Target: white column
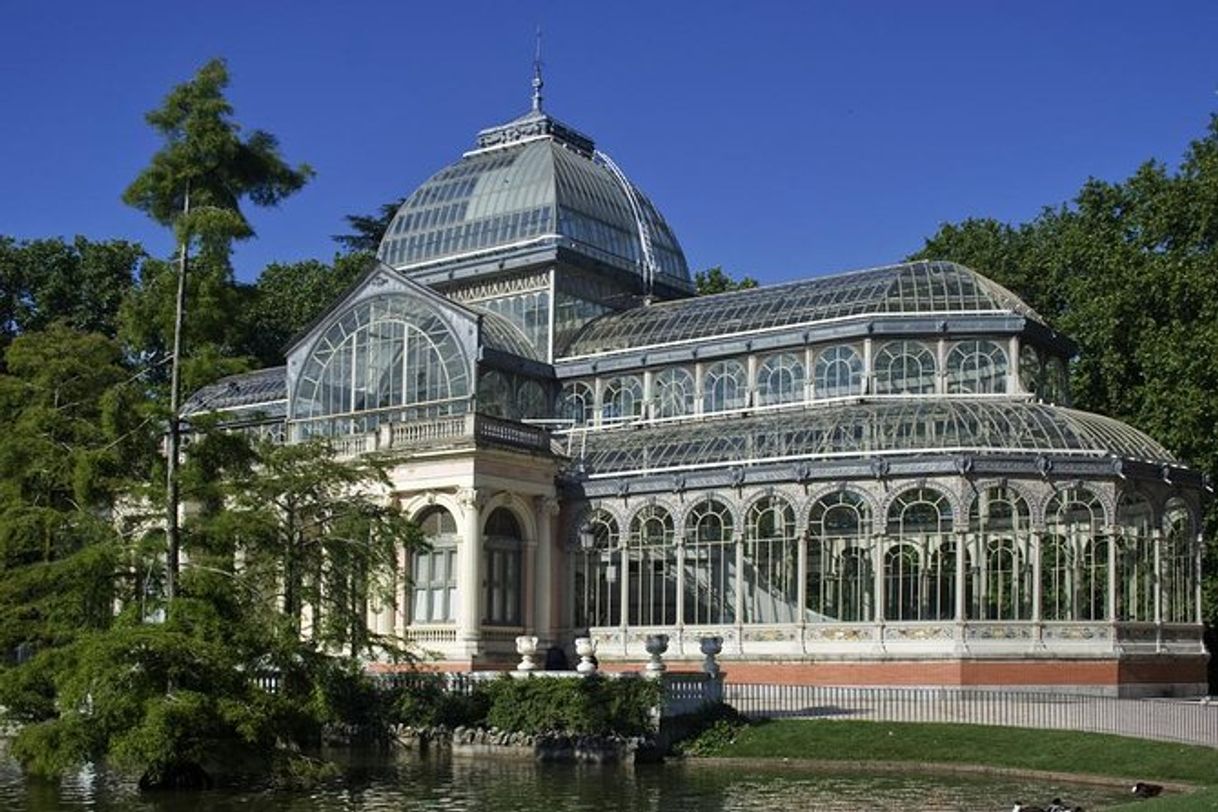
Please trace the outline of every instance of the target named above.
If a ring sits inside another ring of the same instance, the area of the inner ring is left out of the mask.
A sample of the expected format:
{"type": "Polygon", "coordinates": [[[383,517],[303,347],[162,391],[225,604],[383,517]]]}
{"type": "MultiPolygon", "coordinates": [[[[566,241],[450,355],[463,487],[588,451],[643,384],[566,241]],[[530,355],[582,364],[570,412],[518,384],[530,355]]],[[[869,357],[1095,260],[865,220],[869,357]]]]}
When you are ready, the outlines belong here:
{"type": "Polygon", "coordinates": [[[481,609],[483,554],[480,510],[483,500],[482,496],[476,489],[465,488],[458,491],[458,500],[462,510],[460,542],[458,550],[458,590],[457,635],[458,641],[465,644],[470,655],[475,653],[479,643],[482,617],[481,609]]]}
{"type": "Polygon", "coordinates": [[[1162,534],[1157,528],[1152,531],[1151,540],[1153,547],[1154,576],[1153,581],[1154,611],[1153,619],[1156,624],[1161,624],[1163,620],[1162,603],[1162,591],[1163,569],[1161,555],[1162,534]]]}
{"type": "Polygon", "coordinates": [[[694,415],[700,415],[704,413],[703,389],[704,377],[704,364],[701,362],[696,362],[694,366],[694,378],[695,394],[694,415]]]}
{"type": "Polygon", "coordinates": [[[805,381],[805,387],[802,395],[801,400],[805,402],[813,400],[816,396],[815,387],[815,378],[814,353],[811,345],[806,345],[804,349],[805,381]]]}
{"type": "Polygon", "coordinates": [[[954,610],[955,622],[960,623],[964,622],[967,616],[967,610],[966,603],[968,574],[966,565],[967,553],[967,534],[963,531],[956,531],[956,551],[955,572],[956,584],[954,592],[955,605],[954,610]]]}
{"type": "Polygon", "coordinates": [[[677,629],[683,629],[685,624],[685,608],[684,604],[685,586],[685,547],[684,538],[677,535],[674,539],[675,551],[675,559],[677,571],[676,588],[676,611],[675,616],[677,629]]]}
{"type": "Polygon", "coordinates": [[[1202,572],[1204,541],[1202,534],[1198,533],[1196,538],[1194,563],[1195,569],[1193,575],[1195,602],[1195,622],[1199,624],[1203,622],[1202,577],[1202,572]]]}
{"type": "Polygon", "coordinates": [[[864,339],[863,346],[863,364],[864,368],[863,373],[864,377],[863,394],[871,394],[874,390],[874,374],[872,358],[873,354],[873,340],[869,337],[864,339]]]}
{"type": "Polygon", "coordinates": [[[1118,580],[1116,551],[1117,543],[1117,536],[1114,528],[1107,528],[1108,537],[1107,558],[1108,564],[1106,606],[1106,611],[1109,622],[1117,621],[1116,602],[1116,592],[1118,580]]]}
{"type": "Polygon", "coordinates": [[[946,368],[947,356],[947,343],[945,339],[941,337],[937,340],[936,349],[936,366],[935,387],[934,391],[937,393],[944,393],[947,389],[947,372],[946,368]]]}
{"type": "Polygon", "coordinates": [[[552,497],[536,497],[535,502],[535,510],[537,518],[538,536],[534,563],[536,575],[534,579],[534,632],[540,639],[542,644],[547,646],[554,641],[554,548],[556,542],[554,532],[554,517],[558,514],[559,506],[558,500],[552,497]]]}
{"type": "MultiPolygon", "coordinates": [[[[809,541],[806,531],[802,536],[797,539],[797,572],[796,623],[801,626],[805,625],[806,618],[807,586],[806,582],[808,561],[807,549],[809,541]]],[[[824,559],[822,555],[822,568],[824,559]]]]}
{"type": "Polygon", "coordinates": [[[1032,570],[1033,574],[1031,619],[1038,624],[1042,619],[1042,564],[1041,545],[1042,533],[1032,532],[1029,539],[1028,555],[1032,557],[1032,570]]]}
{"type": "Polygon", "coordinates": [[[734,565],[735,569],[734,612],[735,624],[739,625],[744,622],[743,611],[744,565],[744,538],[743,534],[737,534],[734,541],[734,565]]]}
{"type": "Polygon", "coordinates": [[[874,621],[881,624],[884,619],[884,606],[885,600],[884,587],[886,540],[885,536],[875,536],[872,540],[874,551],[873,579],[874,603],[874,621]]]}
{"type": "Polygon", "coordinates": [[[1012,394],[1020,391],[1019,383],[1020,353],[1020,339],[1018,335],[1014,335],[1010,337],[1007,350],[1009,355],[1007,381],[1007,392],[1012,394]]]}

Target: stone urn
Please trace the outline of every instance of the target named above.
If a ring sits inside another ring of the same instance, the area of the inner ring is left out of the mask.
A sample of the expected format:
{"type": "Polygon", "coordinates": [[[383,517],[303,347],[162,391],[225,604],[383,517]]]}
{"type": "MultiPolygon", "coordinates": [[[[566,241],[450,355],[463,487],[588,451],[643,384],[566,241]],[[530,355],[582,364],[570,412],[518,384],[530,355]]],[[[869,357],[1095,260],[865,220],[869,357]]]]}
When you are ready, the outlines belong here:
{"type": "Polygon", "coordinates": [[[669,638],[668,634],[651,634],[646,636],[645,647],[649,655],[649,660],[645,667],[645,676],[652,678],[660,678],[667,669],[661,658],[668,648],[669,638]]]}
{"type": "Polygon", "coordinates": [[[719,675],[719,666],[715,658],[722,652],[723,642],[722,636],[706,636],[700,638],[700,649],[705,658],[703,664],[703,670],[708,676],[715,677],[719,675]]]}
{"type": "Polygon", "coordinates": [[[575,639],[575,647],[577,655],[580,657],[580,661],[576,667],[576,671],[583,676],[589,676],[596,673],[598,669],[597,664],[594,659],[597,648],[597,644],[595,640],[589,637],[581,637],[575,639]]]}
{"type": "Polygon", "coordinates": [[[531,672],[538,669],[537,654],[539,638],[535,636],[517,636],[515,640],[517,653],[521,655],[521,660],[515,670],[525,672],[531,672]]]}

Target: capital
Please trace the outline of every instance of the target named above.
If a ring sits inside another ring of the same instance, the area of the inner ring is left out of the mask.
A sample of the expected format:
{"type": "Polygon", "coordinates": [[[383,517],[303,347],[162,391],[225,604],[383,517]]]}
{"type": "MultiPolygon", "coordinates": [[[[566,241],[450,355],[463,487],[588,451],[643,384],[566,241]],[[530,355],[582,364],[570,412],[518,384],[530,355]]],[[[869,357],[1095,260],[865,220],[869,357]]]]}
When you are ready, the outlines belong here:
{"type": "Polygon", "coordinates": [[[485,489],[473,488],[458,488],[456,495],[458,503],[463,509],[480,509],[487,500],[487,494],[485,489]]]}
{"type": "Polygon", "coordinates": [[[550,496],[536,496],[534,500],[536,511],[542,515],[556,516],[560,511],[560,503],[557,498],[550,496]]]}

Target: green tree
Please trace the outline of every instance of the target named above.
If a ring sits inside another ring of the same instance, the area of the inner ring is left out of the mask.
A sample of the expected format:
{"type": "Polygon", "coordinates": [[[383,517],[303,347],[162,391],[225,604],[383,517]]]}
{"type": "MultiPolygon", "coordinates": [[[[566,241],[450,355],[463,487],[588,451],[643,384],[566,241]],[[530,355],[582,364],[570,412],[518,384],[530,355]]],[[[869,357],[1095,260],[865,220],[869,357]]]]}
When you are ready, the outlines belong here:
{"type": "Polygon", "coordinates": [[[745,276],[737,280],[718,265],[705,270],[696,272],[694,280],[697,295],[709,295],[758,287],[758,281],[750,276],[745,276]]]}
{"type": "Polygon", "coordinates": [[[251,237],[255,232],[239,207],[245,199],[257,206],[273,206],[301,188],[314,173],[305,163],[293,168],[281,158],[276,137],[259,129],[242,138],[224,91],[229,81],[225,62],[213,58],[192,79],[172,89],[160,107],[148,113],[146,119],[166,142],[123,194],[123,200],[161,224],[173,228],[178,245],[178,262],[171,349],[166,515],[168,546],[166,590],[170,598],[175,595],[179,556],[177,480],[182,343],[189,258],[195,244],[212,273],[227,268],[231,241],[251,237]]]}
{"type": "MultiPolygon", "coordinates": [[[[1081,350],[1071,367],[1071,388],[1076,406],[1124,419],[1163,442],[1169,450],[1214,478],[1218,476],[1218,351],[1218,167],[1218,116],[1214,116],[1203,137],[1191,143],[1175,170],[1152,160],[1120,183],[1089,179],[1070,204],[1046,209],[1030,222],[1012,226],[981,218],[942,226],[915,257],[955,260],[974,268],[1021,294],[1052,326],[1076,339],[1081,350]]],[[[1218,619],[1218,603],[1209,600],[1207,611],[1212,621],[1218,619]]],[[[1210,508],[1210,538],[1218,527],[1218,514],[1210,508]]]]}
{"type": "Polygon", "coordinates": [[[332,239],[349,253],[375,254],[396,213],[406,199],[404,197],[381,205],[376,214],[369,215],[350,214],[343,216],[351,230],[346,234],[333,235],[332,239]]]}

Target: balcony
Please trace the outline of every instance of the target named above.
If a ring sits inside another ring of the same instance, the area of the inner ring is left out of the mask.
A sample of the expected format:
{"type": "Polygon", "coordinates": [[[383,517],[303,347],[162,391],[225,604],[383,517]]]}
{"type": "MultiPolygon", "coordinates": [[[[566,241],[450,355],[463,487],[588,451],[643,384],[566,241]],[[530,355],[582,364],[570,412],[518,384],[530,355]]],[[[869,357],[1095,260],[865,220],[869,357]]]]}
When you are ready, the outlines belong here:
{"type": "Polygon", "coordinates": [[[468,447],[497,446],[548,454],[553,453],[551,435],[545,428],[481,414],[470,413],[408,422],[389,423],[367,433],[330,438],[329,443],[338,459],[350,459],[373,453],[436,451],[468,447]]]}

